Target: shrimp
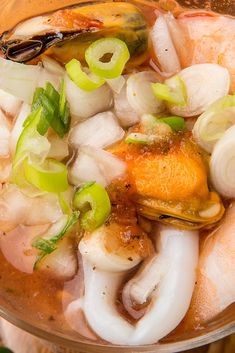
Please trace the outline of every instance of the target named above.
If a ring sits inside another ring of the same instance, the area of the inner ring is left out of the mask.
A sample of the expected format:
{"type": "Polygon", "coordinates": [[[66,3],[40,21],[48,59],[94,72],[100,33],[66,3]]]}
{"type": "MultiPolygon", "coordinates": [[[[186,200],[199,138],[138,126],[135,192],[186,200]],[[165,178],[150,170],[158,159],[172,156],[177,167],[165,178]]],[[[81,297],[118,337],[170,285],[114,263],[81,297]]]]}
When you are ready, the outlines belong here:
{"type": "MultiPolygon", "coordinates": [[[[182,48],[180,43],[173,39],[177,51],[182,63],[182,56],[183,58],[183,66],[187,67],[194,64],[207,63],[216,63],[227,68],[230,73],[231,79],[231,92],[233,92],[235,88],[235,62],[234,58],[235,48],[235,22],[234,18],[213,13],[192,11],[192,12],[183,13],[177,17],[177,23],[186,37],[188,37],[189,49],[186,56],[185,53],[185,48],[182,48]]],[[[173,31],[171,32],[174,36],[173,31]]]]}
{"type": "Polygon", "coordinates": [[[234,262],[235,256],[235,203],[234,201],[229,209],[228,209],[225,217],[219,228],[210,235],[208,237],[205,242],[200,255],[198,269],[197,280],[191,306],[185,320],[185,324],[187,328],[192,327],[196,327],[200,324],[207,322],[225,309],[235,301],[235,266],[234,262]]]}

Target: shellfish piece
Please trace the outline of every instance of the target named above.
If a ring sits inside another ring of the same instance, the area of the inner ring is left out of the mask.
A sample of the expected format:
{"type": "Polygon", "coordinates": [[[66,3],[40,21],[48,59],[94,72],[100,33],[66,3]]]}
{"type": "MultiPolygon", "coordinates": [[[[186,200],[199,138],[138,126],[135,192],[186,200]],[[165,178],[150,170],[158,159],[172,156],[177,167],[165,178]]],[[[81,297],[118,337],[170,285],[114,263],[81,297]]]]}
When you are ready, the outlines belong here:
{"type": "Polygon", "coordinates": [[[69,8],[56,11],[46,15],[34,17],[18,24],[13,30],[3,33],[1,40],[1,47],[5,57],[11,60],[19,62],[26,62],[36,57],[50,48],[49,54],[59,61],[65,63],[75,57],[84,63],[84,53],[87,47],[95,40],[104,36],[109,37],[116,37],[121,39],[126,42],[131,55],[136,57],[142,54],[145,59],[148,46],[148,27],[144,15],[133,4],[118,2],[103,2],[91,4],[90,2],[84,2],[69,8]]]}
{"type": "Polygon", "coordinates": [[[149,146],[126,145],[122,143],[113,147],[111,152],[124,159],[127,163],[130,182],[135,190],[134,197],[138,214],[148,219],[159,221],[166,224],[170,224],[183,229],[198,229],[215,223],[220,220],[224,212],[224,208],[219,196],[213,191],[209,191],[207,179],[208,167],[199,149],[191,139],[185,139],[184,136],[177,135],[176,140],[172,142],[173,137],[163,146],[157,147],[157,145],[149,146]]]}

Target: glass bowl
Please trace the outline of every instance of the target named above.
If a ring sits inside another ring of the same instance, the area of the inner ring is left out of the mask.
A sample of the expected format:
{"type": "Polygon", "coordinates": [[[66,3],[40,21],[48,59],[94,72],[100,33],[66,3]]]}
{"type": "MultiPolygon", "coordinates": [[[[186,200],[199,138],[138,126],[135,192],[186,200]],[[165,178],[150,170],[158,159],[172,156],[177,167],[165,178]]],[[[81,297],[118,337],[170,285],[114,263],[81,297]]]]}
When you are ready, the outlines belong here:
{"type": "MultiPolygon", "coordinates": [[[[74,332],[65,324],[62,315],[55,320],[53,315],[45,316],[34,304],[33,295],[25,295],[25,301],[21,300],[20,293],[14,293],[14,290],[5,287],[0,274],[0,315],[11,323],[28,332],[45,340],[47,344],[51,344],[54,352],[59,353],[65,352],[76,353],[132,353],[136,352],[157,353],[174,353],[197,347],[211,343],[235,332],[235,303],[210,322],[193,330],[181,333],[180,334],[175,331],[156,344],[143,346],[117,346],[109,344],[100,344],[94,343],[74,332]]],[[[71,0],[53,0],[49,1],[45,0],[3,0],[0,5],[1,15],[0,32],[8,29],[12,27],[18,22],[30,16],[60,8],[67,5],[75,4],[79,1],[71,0]]],[[[197,0],[182,0],[178,3],[189,8],[204,8],[226,14],[235,15],[235,0],[213,0],[209,1],[197,0]]],[[[12,270],[12,287],[14,287],[14,270],[12,270]]],[[[27,281],[27,275],[20,280],[27,281]]],[[[56,312],[57,308],[52,308],[52,311],[56,312]]]]}

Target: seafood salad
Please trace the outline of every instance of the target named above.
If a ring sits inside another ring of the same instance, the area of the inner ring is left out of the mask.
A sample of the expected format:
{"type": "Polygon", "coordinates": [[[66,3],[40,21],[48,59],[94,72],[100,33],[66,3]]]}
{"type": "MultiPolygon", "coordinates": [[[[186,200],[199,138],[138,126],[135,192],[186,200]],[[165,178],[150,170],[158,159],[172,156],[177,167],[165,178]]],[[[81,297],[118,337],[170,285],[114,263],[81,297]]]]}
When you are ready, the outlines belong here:
{"type": "Polygon", "coordinates": [[[27,311],[35,320],[49,320],[52,328],[57,323],[65,331],[93,342],[120,345],[138,345],[153,344],[175,331],[195,330],[206,324],[235,302],[235,124],[235,21],[233,17],[202,10],[186,10],[173,1],[168,9],[165,2],[151,2],[140,0],[135,2],[79,2],[75,5],[26,19],[1,35],[0,78],[0,258],[1,267],[0,295],[10,307],[17,307],[19,312],[27,311]]]}

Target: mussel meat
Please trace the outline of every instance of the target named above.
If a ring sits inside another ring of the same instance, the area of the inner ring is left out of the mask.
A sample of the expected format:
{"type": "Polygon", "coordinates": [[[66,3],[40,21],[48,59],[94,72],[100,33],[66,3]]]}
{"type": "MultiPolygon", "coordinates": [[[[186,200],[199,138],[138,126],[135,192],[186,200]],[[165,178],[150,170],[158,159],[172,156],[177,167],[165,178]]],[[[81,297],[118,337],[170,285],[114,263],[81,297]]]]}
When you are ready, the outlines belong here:
{"type": "Polygon", "coordinates": [[[141,62],[146,59],[148,44],[148,26],[145,17],[139,9],[130,3],[118,2],[82,2],[74,6],[56,11],[46,15],[34,17],[20,23],[12,30],[2,34],[0,44],[4,57],[17,62],[26,62],[31,60],[46,51],[47,55],[53,55],[54,58],[63,63],[68,62],[71,58],[76,58],[83,62],[84,60],[84,52],[91,42],[102,37],[116,37],[125,41],[133,58],[141,62]]]}
{"type": "Polygon", "coordinates": [[[224,211],[224,206],[219,196],[216,192],[209,190],[207,174],[208,174],[206,159],[196,144],[188,136],[186,139],[183,134],[174,141],[170,139],[160,146],[155,145],[149,146],[128,145],[123,142],[116,146],[112,147],[111,151],[127,162],[129,178],[133,191],[133,195],[136,207],[137,213],[145,218],[185,229],[192,229],[209,228],[222,218],[224,211]]]}

